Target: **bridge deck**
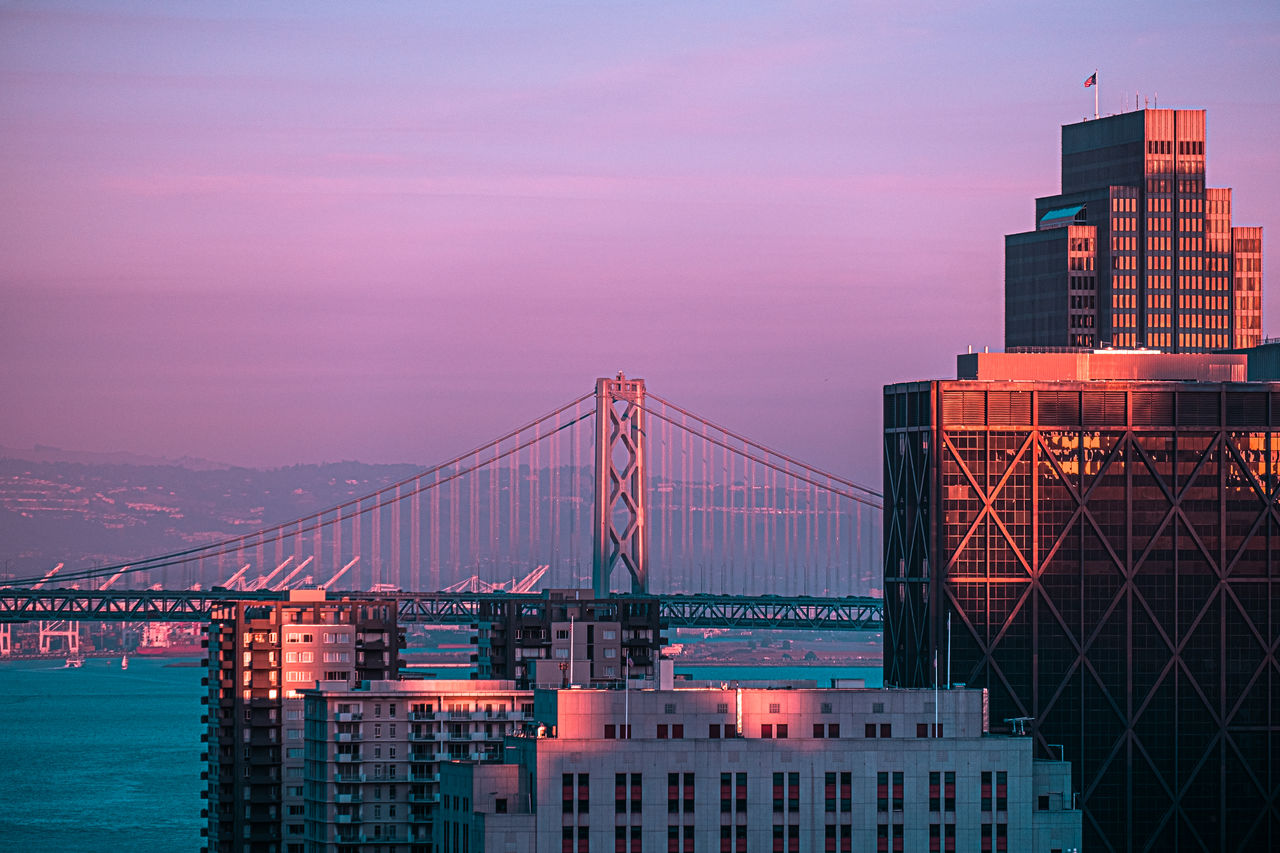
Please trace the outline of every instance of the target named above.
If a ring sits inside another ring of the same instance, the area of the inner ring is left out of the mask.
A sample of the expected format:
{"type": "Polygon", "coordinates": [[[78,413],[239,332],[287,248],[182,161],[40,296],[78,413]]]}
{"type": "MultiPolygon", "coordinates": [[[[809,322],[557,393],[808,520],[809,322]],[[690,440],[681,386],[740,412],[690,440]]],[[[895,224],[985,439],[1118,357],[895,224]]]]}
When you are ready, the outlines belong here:
{"type": "MultiPolygon", "coordinates": [[[[614,601],[658,599],[664,626],[674,628],[767,629],[858,631],[880,631],[882,627],[882,599],[865,597],[826,598],[816,597],[687,595],[613,596],[614,601]]],[[[0,589],[0,622],[69,620],[83,621],[207,621],[216,605],[230,601],[285,601],[288,592],[186,591],[91,591],[56,589],[0,589]]],[[[329,591],[328,599],[396,600],[401,623],[468,625],[478,621],[480,613],[547,602],[542,594],[471,593],[345,592],[329,591]]]]}

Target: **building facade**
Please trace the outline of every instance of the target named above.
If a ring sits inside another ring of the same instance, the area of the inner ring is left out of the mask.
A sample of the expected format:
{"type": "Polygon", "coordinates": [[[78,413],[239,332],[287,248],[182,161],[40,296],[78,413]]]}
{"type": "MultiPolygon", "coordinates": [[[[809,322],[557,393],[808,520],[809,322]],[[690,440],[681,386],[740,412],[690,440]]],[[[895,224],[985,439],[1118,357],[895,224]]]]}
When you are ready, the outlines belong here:
{"type": "Polygon", "coordinates": [[[988,736],[986,729],[986,695],[980,690],[781,689],[716,687],[634,691],[578,690],[538,691],[534,702],[539,728],[507,742],[507,762],[520,770],[479,787],[461,770],[444,770],[451,799],[435,832],[440,851],[502,851],[512,825],[533,826],[525,851],[585,853],[599,851],[733,851],[739,853],[782,851],[1079,851],[1080,825],[1066,763],[1033,761],[1030,738],[988,736]],[[468,815],[482,811],[480,825],[468,815]]]}
{"type": "Polygon", "coordinates": [[[533,715],[532,691],[517,689],[512,681],[480,680],[374,680],[354,687],[344,682],[322,682],[304,693],[305,740],[304,803],[306,852],[315,853],[430,853],[432,826],[440,805],[440,767],[451,762],[500,762],[503,741],[533,715]]]}
{"type": "Polygon", "coordinates": [[[1206,187],[1206,131],[1204,110],[1148,109],[1062,126],[1062,193],[1036,199],[1035,229],[1006,236],[1005,348],[1043,348],[1147,347],[1173,352],[1199,352],[1255,346],[1261,339],[1261,228],[1232,226],[1232,190],[1206,187]]]}
{"type": "Polygon", "coordinates": [[[522,686],[621,685],[624,678],[651,681],[657,672],[661,648],[664,642],[658,597],[641,595],[598,599],[591,590],[545,590],[541,600],[513,602],[486,600],[479,604],[480,621],[474,625],[478,648],[473,658],[479,678],[512,679],[522,686]]]}
{"type": "Polygon", "coordinates": [[[1265,850],[1280,847],[1277,789],[1280,745],[1280,384],[1221,380],[1245,377],[1242,356],[1080,355],[1073,374],[1067,354],[961,356],[963,380],[895,384],[885,387],[885,684],[917,686],[954,682],[989,689],[992,720],[1028,718],[1040,755],[1069,759],[1082,800],[1086,848],[1101,851],[1265,850]]]}
{"type": "Polygon", "coordinates": [[[264,853],[302,853],[304,846],[304,735],[302,690],[322,681],[359,685],[364,680],[394,678],[398,672],[400,637],[394,603],[327,598],[324,590],[294,590],[285,601],[229,602],[213,611],[209,634],[207,735],[208,849],[217,853],[252,851],[264,853]]]}

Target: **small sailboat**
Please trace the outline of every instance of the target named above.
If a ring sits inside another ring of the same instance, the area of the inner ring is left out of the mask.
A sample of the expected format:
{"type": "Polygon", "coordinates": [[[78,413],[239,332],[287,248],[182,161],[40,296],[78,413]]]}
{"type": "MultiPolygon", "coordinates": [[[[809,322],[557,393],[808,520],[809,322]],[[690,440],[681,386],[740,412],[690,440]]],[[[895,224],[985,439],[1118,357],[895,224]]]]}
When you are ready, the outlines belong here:
{"type": "Polygon", "coordinates": [[[127,654],[122,656],[121,663],[121,670],[127,670],[129,665],[128,660],[127,654]]]}

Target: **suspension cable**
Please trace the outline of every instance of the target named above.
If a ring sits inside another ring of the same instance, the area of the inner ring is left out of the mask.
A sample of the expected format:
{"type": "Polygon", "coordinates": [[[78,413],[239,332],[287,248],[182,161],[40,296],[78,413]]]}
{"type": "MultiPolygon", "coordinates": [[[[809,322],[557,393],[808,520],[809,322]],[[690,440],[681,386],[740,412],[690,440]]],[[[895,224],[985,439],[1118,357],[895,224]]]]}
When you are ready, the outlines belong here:
{"type": "MultiPolygon", "coordinates": [[[[311,532],[340,522],[340,517],[326,522],[321,519],[328,513],[337,513],[368,501],[374,501],[395,490],[457,465],[468,458],[497,447],[503,442],[576,406],[593,396],[595,392],[589,392],[568,403],[499,437],[451,459],[370,493],[305,516],[238,536],[191,548],[122,563],[59,574],[59,580],[90,580],[120,571],[127,574],[185,564],[199,559],[233,553],[239,546],[253,542],[266,542],[268,534],[281,532],[291,527],[288,536],[311,532]],[[306,528],[300,525],[315,522],[306,528]]],[[[401,499],[432,489],[529,446],[533,442],[525,442],[485,462],[402,494],[401,499]]],[[[549,437],[593,414],[589,412],[534,440],[549,437]]],[[[16,578],[9,586],[37,581],[40,577],[16,578]]],[[[375,506],[371,504],[355,514],[362,515],[372,512],[375,506]]]]}
{"type": "MultiPolygon", "coordinates": [[[[845,486],[865,493],[873,498],[884,498],[881,492],[831,474],[752,440],[670,402],[656,394],[647,393],[647,397],[656,400],[665,407],[672,409],[681,414],[694,419],[748,446],[753,447],[812,473],[826,478],[845,486]]],[[[741,453],[749,458],[757,458],[745,453],[741,453]]]]}
{"type": "MultiPolygon", "coordinates": [[[[697,437],[738,455],[779,472],[789,477],[839,495],[853,501],[882,510],[882,503],[864,495],[838,488],[798,473],[782,465],[763,457],[748,453],[724,441],[711,436],[694,433],[697,437]]],[[[643,411],[684,430],[693,432],[673,418],[639,403],[632,403],[643,411]]],[[[833,477],[820,470],[801,463],[796,463],[806,470],[818,476],[826,477],[842,485],[851,485],[864,491],[869,491],[862,487],[851,484],[840,478],[833,477]]],[[[718,429],[715,425],[704,421],[695,415],[688,415],[708,426],[718,429]]],[[[792,461],[779,454],[775,454],[787,461],[792,461]]]]}

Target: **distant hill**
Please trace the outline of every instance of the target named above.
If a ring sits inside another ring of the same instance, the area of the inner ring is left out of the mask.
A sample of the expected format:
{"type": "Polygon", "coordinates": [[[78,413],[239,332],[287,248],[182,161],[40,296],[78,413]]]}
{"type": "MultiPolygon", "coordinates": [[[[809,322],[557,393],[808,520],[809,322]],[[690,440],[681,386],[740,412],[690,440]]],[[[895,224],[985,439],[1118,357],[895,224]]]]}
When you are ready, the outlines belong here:
{"type": "Polygon", "coordinates": [[[38,462],[69,463],[96,465],[169,466],[195,471],[227,470],[235,466],[224,463],[188,456],[173,459],[143,455],[123,451],[102,453],[64,449],[50,446],[36,445],[31,448],[17,448],[0,445],[0,458],[4,458],[38,462]]]}
{"type": "Polygon", "coordinates": [[[235,467],[188,459],[178,460],[150,458],[133,454],[93,454],[38,447],[14,457],[8,448],[0,448],[0,583],[8,577],[37,576],[59,561],[71,568],[111,564],[144,555],[173,552],[317,512],[416,474],[418,466],[341,462],[263,470],[235,467]]]}

